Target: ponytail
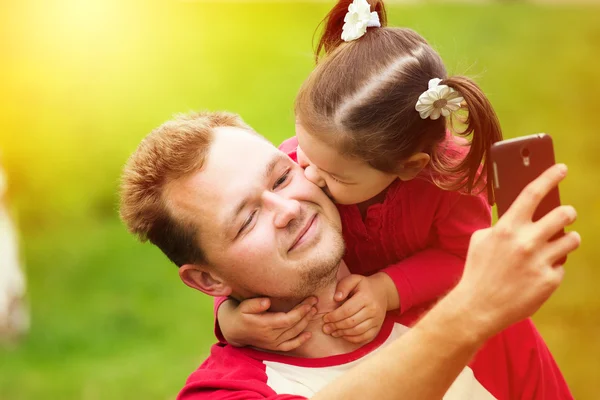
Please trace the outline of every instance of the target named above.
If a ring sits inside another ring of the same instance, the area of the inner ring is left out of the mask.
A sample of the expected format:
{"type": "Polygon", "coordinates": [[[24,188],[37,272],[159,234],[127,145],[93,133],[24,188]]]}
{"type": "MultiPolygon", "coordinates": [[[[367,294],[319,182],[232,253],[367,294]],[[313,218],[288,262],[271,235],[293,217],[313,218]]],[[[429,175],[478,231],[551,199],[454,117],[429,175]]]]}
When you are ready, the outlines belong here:
{"type": "MultiPolygon", "coordinates": [[[[337,3],[321,22],[317,28],[323,25],[321,36],[315,52],[315,62],[318,63],[321,52],[325,55],[330,53],[344,42],[341,38],[344,23],[344,19],[353,0],[339,0],[337,3]]],[[[367,0],[371,7],[371,11],[377,12],[380,20],[381,28],[387,25],[386,11],[382,0],[367,0]]]]}
{"type": "Polygon", "coordinates": [[[368,0],[370,11],[378,13],[381,28],[368,28],[364,36],[345,44],[341,38],[345,18],[352,0],[339,0],[322,22],[322,29],[315,54],[318,65],[303,85],[296,99],[296,116],[311,133],[334,145],[344,154],[367,161],[376,169],[395,174],[398,163],[419,152],[427,152],[431,157],[429,172],[434,183],[442,189],[477,194],[487,189],[489,203],[494,204],[493,183],[493,171],[489,156],[491,145],[502,138],[499,121],[488,99],[471,79],[464,77],[447,77],[446,69],[441,58],[422,37],[412,30],[404,28],[388,28],[385,8],[382,0],[368,0]],[[454,118],[422,119],[415,109],[418,99],[432,78],[442,79],[440,83],[448,86],[462,95],[468,115],[458,113],[454,118]],[[453,146],[446,146],[446,129],[451,122],[461,122],[457,135],[472,139],[467,154],[453,146]]]}
{"type": "Polygon", "coordinates": [[[444,79],[441,83],[447,85],[461,94],[467,106],[468,114],[464,122],[465,128],[456,132],[459,136],[467,137],[472,135],[469,151],[465,158],[458,164],[444,165],[443,160],[434,167],[442,172],[449,173],[457,178],[454,190],[466,189],[469,194],[474,190],[480,191],[487,190],[489,203],[494,205],[493,182],[493,169],[489,157],[490,149],[493,143],[502,140],[502,133],[498,118],[490,102],[475,82],[469,78],[461,76],[457,76],[444,79]]]}

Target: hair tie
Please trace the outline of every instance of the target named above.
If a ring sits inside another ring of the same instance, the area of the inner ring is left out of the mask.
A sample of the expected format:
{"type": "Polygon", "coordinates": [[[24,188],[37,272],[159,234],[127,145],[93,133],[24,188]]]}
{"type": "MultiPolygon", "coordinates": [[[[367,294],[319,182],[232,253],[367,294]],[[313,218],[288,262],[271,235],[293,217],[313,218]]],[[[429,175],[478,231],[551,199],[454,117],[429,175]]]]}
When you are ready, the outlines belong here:
{"type": "Polygon", "coordinates": [[[355,40],[361,37],[365,34],[368,27],[382,27],[377,12],[371,12],[371,5],[365,0],[355,0],[348,6],[348,11],[344,18],[344,26],[343,24],[341,39],[347,42],[355,40]]]}
{"type": "Polygon", "coordinates": [[[420,95],[416,104],[415,108],[419,113],[421,118],[424,119],[429,118],[436,121],[440,116],[448,117],[452,113],[459,110],[464,99],[459,92],[446,85],[440,85],[441,80],[443,79],[435,78],[428,81],[428,89],[420,95]]]}

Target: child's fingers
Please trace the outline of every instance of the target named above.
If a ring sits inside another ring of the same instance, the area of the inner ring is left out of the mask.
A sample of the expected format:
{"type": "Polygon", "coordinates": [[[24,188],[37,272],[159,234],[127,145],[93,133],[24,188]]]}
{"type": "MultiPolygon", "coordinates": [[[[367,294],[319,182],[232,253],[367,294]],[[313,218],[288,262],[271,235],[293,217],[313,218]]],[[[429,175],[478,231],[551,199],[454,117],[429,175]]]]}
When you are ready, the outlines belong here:
{"type": "Polygon", "coordinates": [[[355,289],[358,284],[364,277],[360,275],[349,275],[338,282],[336,289],[336,291],[334,296],[334,300],[340,302],[347,298],[350,293],[355,289]]]}
{"type": "Polygon", "coordinates": [[[240,308],[240,312],[246,314],[258,314],[263,312],[267,310],[270,306],[270,298],[253,298],[242,301],[239,306],[240,308]]]}
{"type": "Polygon", "coordinates": [[[300,303],[293,308],[295,308],[306,304],[312,306],[316,305],[318,301],[318,298],[315,296],[309,296],[300,303]]]}
{"type": "Polygon", "coordinates": [[[311,338],[311,332],[304,332],[290,340],[284,342],[278,345],[275,349],[276,350],[285,352],[293,350],[299,347],[311,338]]]}
{"type": "Polygon", "coordinates": [[[366,332],[360,335],[352,336],[343,336],[343,339],[349,342],[357,344],[363,343],[371,340],[375,338],[379,332],[379,328],[377,327],[373,327],[366,332]]]}
{"type": "Polygon", "coordinates": [[[284,331],[278,336],[277,341],[282,342],[288,341],[294,338],[302,333],[309,323],[311,319],[316,313],[317,309],[313,307],[299,322],[290,328],[284,331]]]}
{"type": "Polygon", "coordinates": [[[350,336],[356,336],[361,335],[365,333],[371,329],[376,326],[375,319],[371,318],[361,322],[354,326],[346,329],[340,329],[332,332],[331,336],[335,337],[350,336]]]}
{"type": "Polygon", "coordinates": [[[273,313],[269,315],[267,320],[265,320],[266,324],[274,329],[288,329],[296,324],[309,313],[312,307],[308,305],[303,305],[303,306],[296,308],[291,311],[287,313],[281,312],[273,313]]]}
{"type": "Polygon", "coordinates": [[[360,298],[356,297],[352,297],[338,308],[335,310],[327,314],[323,318],[325,323],[335,323],[350,317],[358,312],[365,307],[364,303],[360,298]]]}
{"type": "Polygon", "coordinates": [[[270,316],[271,320],[269,321],[269,325],[276,329],[287,329],[295,325],[301,321],[311,310],[318,300],[314,296],[306,299],[295,307],[290,311],[286,313],[280,312],[275,313],[270,316]]]}
{"type": "Polygon", "coordinates": [[[326,325],[329,329],[331,333],[337,330],[349,329],[354,327],[367,320],[373,317],[374,315],[370,314],[366,306],[353,315],[347,318],[340,321],[334,323],[330,323],[326,325]]]}

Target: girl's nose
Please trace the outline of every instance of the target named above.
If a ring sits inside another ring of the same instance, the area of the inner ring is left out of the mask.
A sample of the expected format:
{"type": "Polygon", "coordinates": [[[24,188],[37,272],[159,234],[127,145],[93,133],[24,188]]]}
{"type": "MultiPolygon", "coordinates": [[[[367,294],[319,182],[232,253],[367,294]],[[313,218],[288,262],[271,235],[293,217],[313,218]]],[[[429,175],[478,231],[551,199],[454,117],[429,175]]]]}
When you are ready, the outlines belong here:
{"type": "Polygon", "coordinates": [[[304,170],[304,173],[307,179],[312,182],[318,186],[322,188],[326,186],[326,185],[325,181],[320,173],[320,171],[316,167],[312,165],[308,165],[304,170]]]}

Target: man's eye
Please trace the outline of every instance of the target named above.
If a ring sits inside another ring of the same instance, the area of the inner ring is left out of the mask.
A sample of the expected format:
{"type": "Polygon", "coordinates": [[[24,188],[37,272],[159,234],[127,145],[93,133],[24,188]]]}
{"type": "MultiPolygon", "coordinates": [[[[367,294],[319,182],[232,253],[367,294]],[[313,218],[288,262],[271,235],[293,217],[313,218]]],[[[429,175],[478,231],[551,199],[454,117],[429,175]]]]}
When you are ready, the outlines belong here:
{"type": "Polygon", "coordinates": [[[239,233],[242,233],[252,221],[257,211],[256,210],[252,212],[243,224],[241,228],[240,229],[239,233]]]}
{"type": "Polygon", "coordinates": [[[273,190],[280,186],[286,182],[288,178],[290,173],[290,169],[287,169],[283,175],[276,181],[273,187],[273,190]]]}

